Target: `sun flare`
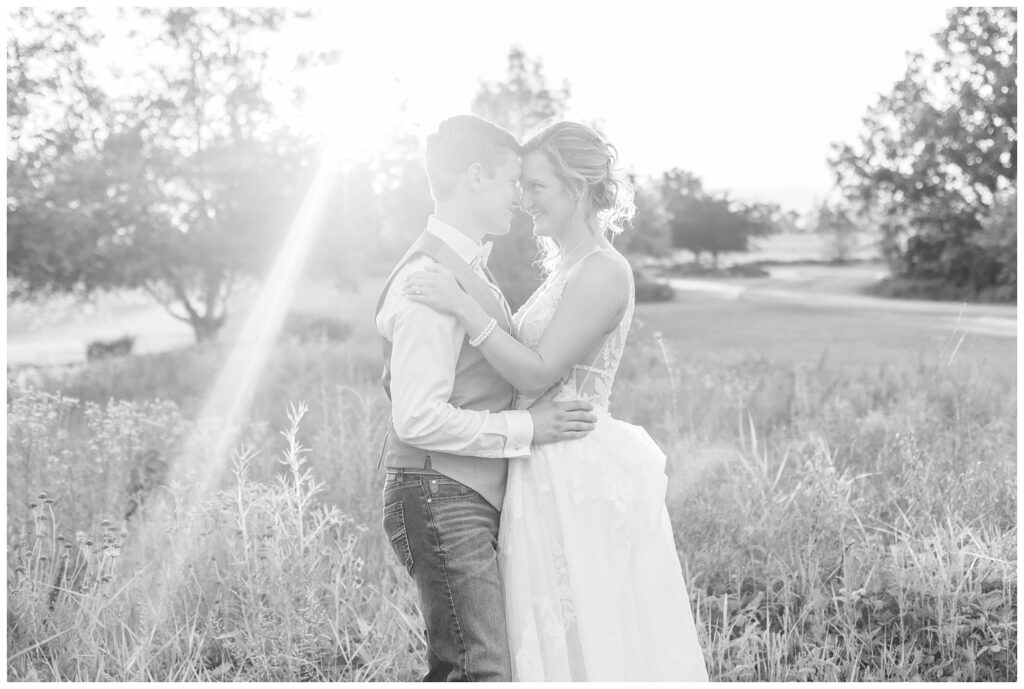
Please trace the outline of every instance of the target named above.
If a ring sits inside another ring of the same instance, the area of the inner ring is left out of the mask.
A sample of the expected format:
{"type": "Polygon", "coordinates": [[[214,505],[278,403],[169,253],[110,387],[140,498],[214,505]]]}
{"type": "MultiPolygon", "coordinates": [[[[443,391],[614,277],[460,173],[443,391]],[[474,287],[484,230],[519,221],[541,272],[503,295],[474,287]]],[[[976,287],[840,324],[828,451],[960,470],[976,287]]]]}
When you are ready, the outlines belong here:
{"type": "Polygon", "coordinates": [[[174,463],[171,480],[196,482],[195,497],[200,497],[215,489],[229,462],[241,425],[247,417],[253,394],[278,335],[324,208],[334,171],[334,161],[338,151],[328,151],[324,156],[301,208],[290,229],[274,263],[247,315],[236,342],[199,415],[200,420],[217,424],[213,443],[207,438],[194,438],[174,463]]]}
{"type": "Polygon", "coordinates": [[[348,63],[344,63],[322,66],[308,70],[302,82],[308,96],[299,114],[304,126],[327,142],[327,150],[339,161],[366,160],[376,154],[389,139],[392,119],[388,114],[398,115],[400,96],[396,91],[396,84],[386,73],[365,67],[357,69],[348,63]]]}

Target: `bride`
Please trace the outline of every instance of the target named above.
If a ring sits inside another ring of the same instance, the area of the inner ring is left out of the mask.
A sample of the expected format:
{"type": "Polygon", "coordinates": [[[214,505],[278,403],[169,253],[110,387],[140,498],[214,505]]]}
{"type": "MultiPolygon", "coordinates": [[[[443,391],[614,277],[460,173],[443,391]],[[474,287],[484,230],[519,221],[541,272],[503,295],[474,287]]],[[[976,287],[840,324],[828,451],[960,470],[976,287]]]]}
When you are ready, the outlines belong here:
{"type": "Polygon", "coordinates": [[[592,403],[599,420],[594,430],[581,438],[532,448],[530,459],[511,463],[499,533],[499,565],[503,581],[513,674],[517,681],[670,681],[707,681],[707,675],[665,505],[665,456],[644,429],[613,418],[608,411],[611,390],[633,314],[634,288],[630,266],[608,241],[634,213],[630,188],[614,173],[615,149],[588,126],[562,121],[550,126],[524,144],[521,206],[533,217],[547,278],[514,317],[515,338],[494,327],[489,316],[444,269],[433,267],[413,275],[406,284],[405,297],[458,317],[488,362],[517,389],[516,407],[524,409],[551,388],[557,400],[583,399],[592,403]]]}

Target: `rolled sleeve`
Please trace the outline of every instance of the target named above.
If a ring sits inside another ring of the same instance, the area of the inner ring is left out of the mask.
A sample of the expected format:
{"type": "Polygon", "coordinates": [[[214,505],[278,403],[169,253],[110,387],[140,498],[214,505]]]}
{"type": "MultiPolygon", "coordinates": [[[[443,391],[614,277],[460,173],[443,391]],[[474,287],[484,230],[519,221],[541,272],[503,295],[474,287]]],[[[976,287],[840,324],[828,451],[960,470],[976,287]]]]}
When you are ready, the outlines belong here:
{"type": "Polygon", "coordinates": [[[408,274],[425,264],[418,262],[407,265],[395,278],[378,319],[378,329],[381,335],[392,342],[391,363],[391,385],[393,420],[398,437],[413,446],[423,449],[483,458],[508,458],[528,455],[533,433],[532,419],[528,411],[513,410],[497,412],[468,410],[455,407],[448,401],[453,390],[456,362],[466,333],[457,319],[408,300],[398,291],[408,274]]]}

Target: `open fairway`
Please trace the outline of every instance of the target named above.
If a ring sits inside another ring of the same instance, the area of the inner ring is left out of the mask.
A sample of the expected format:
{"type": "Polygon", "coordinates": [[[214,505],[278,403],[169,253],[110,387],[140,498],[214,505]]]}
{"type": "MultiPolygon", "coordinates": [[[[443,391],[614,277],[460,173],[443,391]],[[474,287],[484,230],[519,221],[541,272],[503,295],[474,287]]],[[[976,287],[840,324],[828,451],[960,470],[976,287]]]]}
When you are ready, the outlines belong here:
{"type": "Polygon", "coordinates": [[[1001,376],[1014,377],[1016,370],[1016,338],[965,331],[958,327],[956,315],[933,315],[910,312],[841,308],[828,303],[777,301],[731,298],[713,292],[678,291],[674,302],[639,305],[634,335],[642,331],[659,332],[687,356],[754,355],[782,363],[816,363],[825,355],[830,365],[850,369],[888,365],[913,364],[923,360],[931,362],[967,362],[992,369],[1001,376]]]}

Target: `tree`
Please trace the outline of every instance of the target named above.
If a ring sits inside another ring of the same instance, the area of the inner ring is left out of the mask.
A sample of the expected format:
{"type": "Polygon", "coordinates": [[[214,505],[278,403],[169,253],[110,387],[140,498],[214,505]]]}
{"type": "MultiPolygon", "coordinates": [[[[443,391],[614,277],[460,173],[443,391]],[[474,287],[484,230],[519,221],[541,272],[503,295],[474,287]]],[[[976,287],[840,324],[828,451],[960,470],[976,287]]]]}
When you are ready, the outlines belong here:
{"type": "Polygon", "coordinates": [[[310,252],[305,268],[306,274],[329,277],[337,289],[357,289],[360,276],[366,263],[380,247],[380,240],[383,223],[380,196],[375,188],[376,176],[370,162],[360,162],[343,171],[338,171],[335,175],[317,234],[312,240],[315,250],[310,252]]]}
{"type": "Polygon", "coordinates": [[[817,207],[813,226],[815,232],[825,237],[830,261],[837,263],[844,263],[850,259],[857,245],[858,225],[851,219],[848,209],[838,204],[823,202],[817,207]]]}
{"type": "Polygon", "coordinates": [[[7,121],[8,165],[15,163],[16,169],[33,167],[16,162],[31,156],[50,164],[90,143],[89,137],[83,135],[102,122],[104,99],[85,63],[82,49],[97,44],[103,35],[88,24],[88,12],[81,8],[70,10],[43,10],[21,7],[10,16],[13,25],[7,41],[7,121]]]}
{"type": "MultiPolygon", "coordinates": [[[[514,45],[509,51],[506,75],[503,81],[483,82],[472,103],[472,112],[505,128],[521,141],[543,123],[563,116],[570,94],[569,86],[564,82],[561,89],[553,90],[547,86],[541,59],[529,59],[522,47],[514,45]]],[[[514,311],[523,304],[540,282],[540,270],[533,264],[537,256],[537,247],[532,233],[533,223],[529,215],[520,211],[514,216],[510,233],[504,237],[496,238],[489,265],[514,311]]]]}
{"type": "Polygon", "coordinates": [[[880,218],[884,252],[896,277],[940,279],[967,290],[979,291],[995,287],[1003,274],[1001,262],[979,243],[984,224],[1000,195],[1016,189],[1016,9],[975,7],[949,9],[946,27],[935,36],[943,55],[930,64],[920,53],[910,55],[905,76],[894,85],[892,92],[872,105],[864,119],[864,130],[856,144],[834,144],[829,161],[840,189],[863,215],[880,218]]]}
{"type": "Polygon", "coordinates": [[[20,8],[10,16],[12,23],[7,45],[7,151],[8,297],[23,298],[46,291],[73,273],[71,282],[95,288],[106,280],[106,265],[81,265],[75,261],[76,254],[98,240],[96,224],[87,217],[97,209],[82,207],[77,193],[69,193],[69,182],[76,182],[96,191],[95,165],[90,163],[99,148],[94,134],[108,115],[108,103],[85,64],[82,49],[96,44],[102,36],[87,25],[87,11],[80,9],[66,11],[20,8]]]}
{"type": "Polygon", "coordinates": [[[434,206],[424,165],[424,153],[421,143],[410,132],[398,131],[389,150],[376,161],[376,175],[382,215],[382,236],[386,250],[397,257],[403,254],[423,228],[434,206]]]}
{"type": "Polygon", "coordinates": [[[1017,190],[1013,188],[997,195],[990,213],[982,221],[983,230],[977,240],[977,244],[988,252],[998,258],[998,272],[996,280],[998,286],[993,296],[1000,301],[1016,301],[1017,267],[1017,190]]]}
{"type": "Polygon", "coordinates": [[[143,12],[157,22],[155,35],[142,38],[149,44],[162,43],[173,59],[147,69],[152,89],[132,96],[138,117],[130,121],[130,131],[138,131],[140,146],[125,157],[132,180],[148,180],[127,185],[131,193],[120,206],[127,211],[127,235],[139,259],[127,281],[142,286],[175,316],[191,324],[199,341],[213,337],[225,321],[228,298],[244,276],[264,274],[296,210],[313,171],[302,141],[275,120],[264,74],[269,57],[268,35],[279,31],[290,15],[275,9],[174,8],[143,12]]]}
{"type": "Polygon", "coordinates": [[[772,232],[774,228],[773,216],[779,212],[777,206],[765,204],[746,204],[729,199],[727,195],[715,195],[705,192],[701,180],[692,173],[676,168],[663,174],[660,187],[674,247],[689,250],[694,254],[695,263],[700,263],[701,255],[706,252],[711,254],[713,267],[718,268],[719,253],[748,251],[750,237],[772,232]]]}
{"type": "Polygon", "coordinates": [[[530,58],[521,46],[513,45],[508,54],[505,81],[483,82],[472,103],[472,111],[479,116],[502,126],[520,139],[524,138],[540,125],[563,115],[570,96],[570,88],[566,81],[559,90],[553,90],[548,87],[543,72],[543,62],[538,58],[530,58]]]}
{"type": "Polygon", "coordinates": [[[634,189],[634,201],[636,208],[636,213],[628,228],[617,241],[618,248],[625,253],[633,253],[659,257],[670,255],[672,247],[672,240],[663,200],[658,186],[648,182],[640,183],[635,175],[630,175],[628,180],[634,189]]]}
{"type": "Polygon", "coordinates": [[[9,272],[22,279],[27,292],[80,291],[119,286],[143,288],[176,317],[190,324],[198,341],[212,338],[224,323],[228,296],[243,277],[264,273],[298,206],[313,168],[308,146],[276,121],[266,90],[267,37],[280,29],[291,14],[274,9],[172,8],[137,11],[135,38],[148,48],[143,54],[160,56],[159,61],[143,62],[121,76],[139,85],[132,94],[118,98],[107,97],[102,126],[87,123],[60,130],[63,136],[92,144],[44,179],[34,195],[31,185],[16,186],[13,206],[25,212],[9,230],[9,272]]]}

